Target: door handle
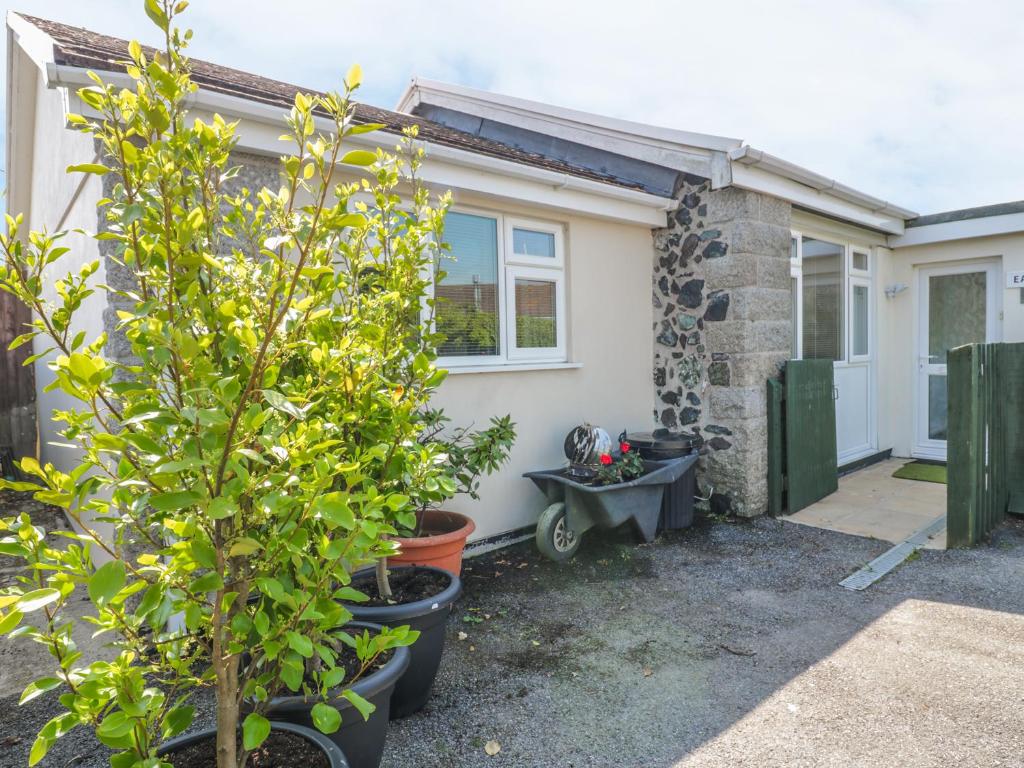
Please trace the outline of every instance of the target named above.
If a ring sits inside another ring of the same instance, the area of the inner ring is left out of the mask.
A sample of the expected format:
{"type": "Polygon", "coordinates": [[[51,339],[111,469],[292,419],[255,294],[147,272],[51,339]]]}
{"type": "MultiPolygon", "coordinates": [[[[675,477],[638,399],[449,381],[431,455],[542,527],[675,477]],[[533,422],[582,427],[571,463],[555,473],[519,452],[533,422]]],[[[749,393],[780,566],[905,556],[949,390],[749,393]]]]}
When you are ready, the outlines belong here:
{"type": "Polygon", "coordinates": [[[833,400],[836,401],[839,399],[839,392],[838,387],[834,386],[832,388],[833,400]]]}

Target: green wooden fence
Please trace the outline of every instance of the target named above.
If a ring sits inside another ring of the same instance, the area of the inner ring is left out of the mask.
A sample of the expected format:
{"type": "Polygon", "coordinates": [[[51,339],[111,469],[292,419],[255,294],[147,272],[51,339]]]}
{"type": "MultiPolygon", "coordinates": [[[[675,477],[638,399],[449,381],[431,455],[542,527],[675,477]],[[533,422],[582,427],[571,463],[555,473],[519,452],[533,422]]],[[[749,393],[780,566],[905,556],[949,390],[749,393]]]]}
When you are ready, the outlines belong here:
{"type": "Polygon", "coordinates": [[[794,513],[837,490],[836,432],[833,368],[831,360],[791,360],[786,363],[781,382],[768,380],[768,466],[769,510],[771,514],[794,513]]]}
{"type": "Polygon", "coordinates": [[[1024,343],[1009,344],[974,344],[954,349],[949,353],[947,363],[948,411],[947,459],[948,469],[947,512],[947,545],[951,547],[976,544],[1003,520],[1008,511],[1024,514],[1024,343]]]}

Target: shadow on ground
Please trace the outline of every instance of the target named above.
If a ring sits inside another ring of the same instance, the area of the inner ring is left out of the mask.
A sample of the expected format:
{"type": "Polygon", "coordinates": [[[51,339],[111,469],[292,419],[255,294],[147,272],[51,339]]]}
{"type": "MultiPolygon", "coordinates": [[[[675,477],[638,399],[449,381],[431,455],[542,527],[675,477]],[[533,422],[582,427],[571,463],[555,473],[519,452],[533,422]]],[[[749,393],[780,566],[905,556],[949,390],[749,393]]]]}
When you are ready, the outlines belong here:
{"type": "Polygon", "coordinates": [[[1024,592],[1016,586],[1024,582],[1024,526],[1015,522],[998,531],[991,544],[968,551],[924,552],[863,594],[839,589],[837,582],[891,545],[767,519],[751,523],[706,525],[638,547],[620,532],[589,536],[575,561],[561,567],[542,560],[528,543],[467,564],[465,595],[450,626],[449,644],[434,697],[424,712],[391,726],[385,766],[679,766],[1024,765],[1024,592]],[[501,753],[489,759],[483,748],[490,739],[501,743],[501,753]]]}
{"type": "MultiPolygon", "coordinates": [[[[971,550],[922,553],[864,593],[850,593],[836,583],[887,548],[888,544],[768,519],[746,523],[703,524],[638,547],[627,532],[590,533],[575,561],[561,566],[542,560],[528,543],[467,562],[466,591],[449,624],[448,645],[433,698],[423,712],[391,725],[384,767],[581,766],[839,766],[1024,765],[1024,589],[1024,524],[1011,521],[987,545],[971,550]],[[491,758],[483,747],[494,739],[502,750],[491,758]]],[[[0,766],[22,766],[34,733],[49,715],[45,701],[18,710],[15,699],[0,700],[0,766]]],[[[90,768],[107,764],[85,736],[60,747],[43,764],[55,768],[90,768]]]]}

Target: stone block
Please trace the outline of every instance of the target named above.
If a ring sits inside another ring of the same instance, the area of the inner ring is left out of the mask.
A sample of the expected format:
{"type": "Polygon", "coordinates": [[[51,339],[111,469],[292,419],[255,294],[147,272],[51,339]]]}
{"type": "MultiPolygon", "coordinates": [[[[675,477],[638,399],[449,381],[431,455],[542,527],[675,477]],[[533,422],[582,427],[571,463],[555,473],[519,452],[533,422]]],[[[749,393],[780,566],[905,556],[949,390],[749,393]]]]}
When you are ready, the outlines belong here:
{"type": "Polygon", "coordinates": [[[756,276],[757,284],[761,287],[791,290],[791,278],[788,260],[779,259],[770,256],[760,255],[756,257],[756,276]]]}
{"type": "Polygon", "coordinates": [[[763,418],[766,413],[766,388],[754,386],[744,387],[731,386],[727,387],[714,387],[710,389],[710,414],[713,420],[730,419],[752,419],[763,418]]]}
{"type": "Polygon", "coordinates": [[[760,206],[760,220],[784,227],[788,230],[791,230],[792,209],[792,205],[786,200],[768,195],[761,195],[760,206]]]}
{"type": "Polygon", "coordinates": [[[707,348],[714,352],[739,353],[745,352],[751,349],[752,339],[752,323],[744,320],[727,320],[721,322],[709,323],[706,328],[705,335],[707,348]]]}
{"type": "Polygon", "coordinates": [[[706,197],[708,208],[704,223],[709,224],[731,221],[735,219],[755,219],[759,217],[760,211],[760,197],[758,193],[734,187],[730,187],[725,189],[715,190],[706,197]]]}
{"type": "Polygon", "coordinates": [[[791,291],[787,289],[782,289],[746,286],[730,290],[730,319],[751,320],[788,320],[791,316],[791,291]]]}
{"type": "Polygon", "coordinates": [[[730,252],[726,257],[705,261],[703,265],[707,288],[711,290],[724,289],[745,286],[754,286],[758,284],[758,256],[748,253],[730,252]]]}
{"type": "Polygon", "coordinates": [[[752,345],[751,350],[782,353],[788,355],[792,348],[792,325],[789,319],[777,321],[761,320],[751,322],[752,328],[751,339],[752,345]]]}
{"type": "Polygon", "coordinates": [[[728,240],[731,249],[741,252],[748,252],[788,259],[790,250],[791,232],[788,227],[747,219],[733,221],[729,227],[728,240]]]}
{"type": "Polygon", "coordinates": [[[742,387],[764,385],[769,378],[777,378],[780,367],[789,356],[789,354],[771,353],[745,353],[731,356],[731,385],[742,387]]]}

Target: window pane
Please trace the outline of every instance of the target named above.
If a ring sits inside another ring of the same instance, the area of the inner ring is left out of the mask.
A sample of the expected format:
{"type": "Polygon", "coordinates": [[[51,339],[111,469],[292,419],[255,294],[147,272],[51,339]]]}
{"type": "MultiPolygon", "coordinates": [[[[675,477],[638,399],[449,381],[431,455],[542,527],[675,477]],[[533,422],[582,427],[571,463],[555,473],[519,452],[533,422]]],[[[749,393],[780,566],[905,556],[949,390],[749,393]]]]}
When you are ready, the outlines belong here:
{"type": "Polygon", "coordinates": [[[793,277],[791,280],[791,359],[799,359],[798,336],[798,316],[799,298],[798,289],[799,283],[797,278],[793,277]]]}
{"type": "Polygon", "coordinates": [[[843,296],[844,246],[804,236],[802,243],[803,284],[802,307],[803,358],[840,360],[844,359],[844,307],[843,296]]]}
{"type": "Polygon", "coordinates": [[[929,363],[946,365],[948,350],[970,343],[983,343],[986,339],[986,272],[976,272],[935,276],[929,277],[928,320],[928,345],[929,363]]]}
{"type": "Polygon", "coordinates": [[[852,267],[857,270],[864,271],[868,271],[868,255],[866,252],[858,251],[853,251],[852,258],[852,267]]]}
{"type": "Polygon", "coordinates": [[[929,439],[940,440],[947,440],[948,407],[947,379],[945,375],[928,375],[928,433],[929,439]]]}
{"type": "Polygon", "coordinates": [[[451,258],[442,260],[440,268],[445,274],[435,284],[436,307],[435,312],[437,330],[448,338],[439,348],[440,356],[486,356],[499,354],[498,276],[497,221],[491,218],[451,212],[446,215],[444,239],[449,244],[451,258]]]}
{"type": "Polygon", "coordinates": [[[516,347],[521,348],[552,348],[557,346],[556,302],[556,282],[522,278],[515,279],[516,326],[516,347]]]}
{"type": "Polygon", "coordinates": [[[554,234],[517,228],[513,228],[513,253],[520,255],[551,258],[555,259],[555,239],[554,234]]]}
{"type": "Polygon", "coordinates": [[[855,285],[853,289],[852,307],[853,343],[853,354],[863,356],[869,354],[868,330],[869,304],[869,294],[867,286],[855,285]]]}

